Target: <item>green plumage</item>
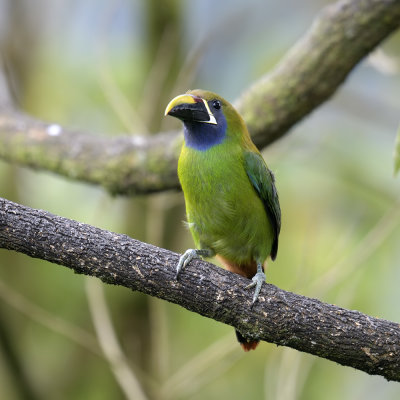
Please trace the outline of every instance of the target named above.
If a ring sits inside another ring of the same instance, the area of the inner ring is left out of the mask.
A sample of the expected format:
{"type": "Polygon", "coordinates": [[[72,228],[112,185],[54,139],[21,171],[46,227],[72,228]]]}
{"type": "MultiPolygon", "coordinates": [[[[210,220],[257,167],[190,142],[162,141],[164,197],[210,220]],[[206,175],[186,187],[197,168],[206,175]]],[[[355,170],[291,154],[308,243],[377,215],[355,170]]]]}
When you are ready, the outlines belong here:
{"type": "Polygon", "coordinates": [[[205,150],[198,150],[183,144],[178,166],[178,174],[185,197],[188,224],[196,245],[199,249],[208,249],[234,265],[245,268],[251,264],[263,263],[270,254],[274,260],[277,252],[280,227],[280,211],[278,198],[272,173],[268,169],[261,155],[252,142],[246,127],[241,117],[227,101],[211,92],[196,90],[187,93],[209,101],[217,99],[222,103],[222,110],[226,120],[226,133],[223,141],[205,150]]]}

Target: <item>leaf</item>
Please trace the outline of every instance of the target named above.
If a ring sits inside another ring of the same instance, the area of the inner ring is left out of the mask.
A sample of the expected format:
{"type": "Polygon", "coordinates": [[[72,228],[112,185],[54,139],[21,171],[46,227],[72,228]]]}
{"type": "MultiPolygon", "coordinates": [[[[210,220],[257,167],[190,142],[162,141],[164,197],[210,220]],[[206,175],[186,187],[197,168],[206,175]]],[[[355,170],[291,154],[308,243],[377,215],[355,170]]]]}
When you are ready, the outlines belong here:
{"type": "Polygon", "coordinates": [[[394,157],[394,174],[396,175],[397,173],[400,169],[400,124],[399,126],[397,136],[395,144],[394,157]]]}

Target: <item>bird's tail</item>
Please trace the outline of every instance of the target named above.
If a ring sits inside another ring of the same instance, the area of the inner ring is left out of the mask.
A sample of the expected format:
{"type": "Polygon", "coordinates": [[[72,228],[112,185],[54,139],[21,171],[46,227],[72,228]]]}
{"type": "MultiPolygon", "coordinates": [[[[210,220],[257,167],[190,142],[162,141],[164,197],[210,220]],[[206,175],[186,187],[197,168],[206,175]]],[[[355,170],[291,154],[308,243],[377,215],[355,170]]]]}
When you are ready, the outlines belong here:
{"type": "Polygon", "coordinates": [[[245,352],[247,352],[256,348],[259,343],[259,341],[257,340],[249,339],[244,337],[240,332],[236,330],[236,336],[238,341],[245,352]]]}
{"type": "MultiPolygon", "coordinates": [[[[224,265],[226,269],[232,272],[248,278],[252,277],[256,274],[257,270],[257,263],[253,260],[247,263],[242,264],[238,264],[234,262],[228,260],[220,255],[217,254],[217,259],[224,265]]],[[[247,352],[256,348],[259,342],[258,340],[250,339],[244,337],[240,332],[236,330],[237,339],[244,351],[247,352]]]]}

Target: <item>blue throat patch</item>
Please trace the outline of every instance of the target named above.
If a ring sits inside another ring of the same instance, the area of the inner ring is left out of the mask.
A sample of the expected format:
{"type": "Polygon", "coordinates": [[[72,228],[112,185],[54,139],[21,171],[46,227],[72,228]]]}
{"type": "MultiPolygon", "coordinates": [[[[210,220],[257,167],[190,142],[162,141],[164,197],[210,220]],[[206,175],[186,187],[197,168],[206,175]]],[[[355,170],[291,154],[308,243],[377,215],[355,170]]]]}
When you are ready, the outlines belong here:
{"type": "Polygon", "coordinates": [[[186,146],[200,151],[204,151],[215,145],[222,143],[226,135],[226,131],[227,125],[225,117],[221,114],[217,120],[217,125],[201,122],[194,122],[184,121],[184,135],[186,146]]]}

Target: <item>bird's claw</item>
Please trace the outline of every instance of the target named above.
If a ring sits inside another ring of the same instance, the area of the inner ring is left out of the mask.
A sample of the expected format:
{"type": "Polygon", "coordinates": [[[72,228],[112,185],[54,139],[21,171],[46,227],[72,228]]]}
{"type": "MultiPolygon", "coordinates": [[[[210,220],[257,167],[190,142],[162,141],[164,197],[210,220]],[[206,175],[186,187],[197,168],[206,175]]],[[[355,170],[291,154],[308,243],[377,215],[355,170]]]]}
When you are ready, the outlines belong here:
{"type": "Polygon", "coordinates": [[[176,272],[175,279],[177,280],[182,269],[185,268],[190,261],[197,258],[204,257],[208,258],[213,256],[214,254],[213,250],[207,249],[189,249],[185,251],[185,252],[180,258],[178,263],[176,267],[176,272]]]}
{"type": "Polygon", "coordinates": [[[259,271],[253,276],[252,281],[250,284],[245,287],[245,289],[249,289],[255,287],[255,291],[253,297],[252,303],[252,307],[257,300],[262,286],[262,285],[265,281],[266,277],[265,273],[261,271],[259,271]]]}
{"type": "Polygon", "coordinates": [[[189,249],[185,251],[185,252],[180,258],[178,263],[176,267],[176,273],[175,278],[177,281],[182,268],[183,270],[192,259],[199,258],[198,252],[194,249],[189,249]]]}

